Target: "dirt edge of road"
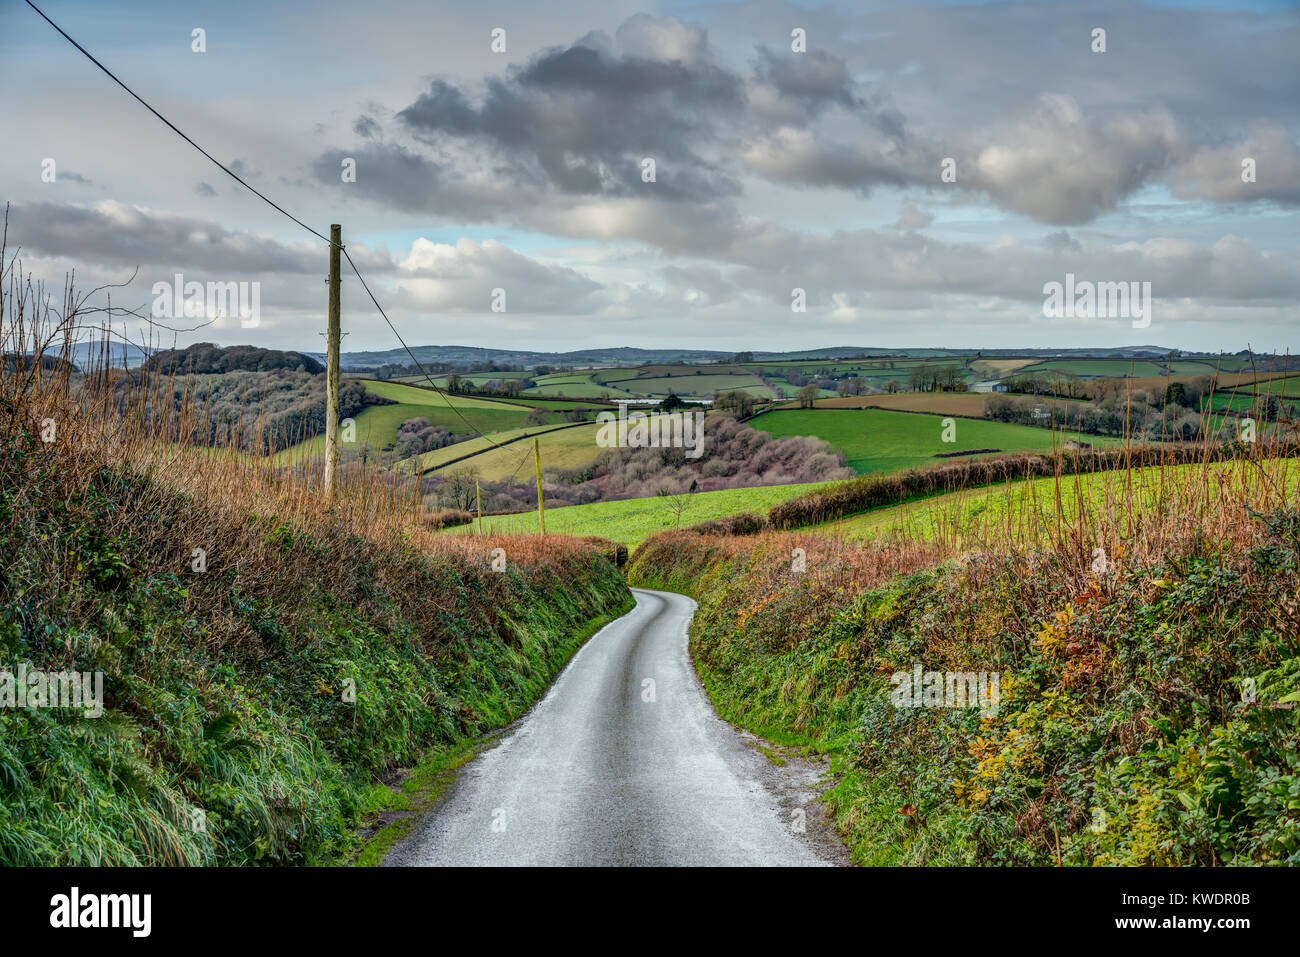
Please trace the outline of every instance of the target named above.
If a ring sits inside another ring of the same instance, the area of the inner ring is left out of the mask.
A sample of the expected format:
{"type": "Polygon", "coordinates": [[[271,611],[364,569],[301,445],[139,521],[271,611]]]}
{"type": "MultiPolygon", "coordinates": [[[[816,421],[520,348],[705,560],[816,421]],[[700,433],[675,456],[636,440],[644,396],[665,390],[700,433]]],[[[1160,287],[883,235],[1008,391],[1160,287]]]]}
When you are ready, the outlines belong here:
{"type": "MultiPolygon", "coordinates": [[[[753,776],[777,802],[783,813],[782,824],[795,830],[823,861],[834,866],[853,866],[850,853],[822,798],[833,782],[830,778],[830,761],[824,756],[811,756],[805,749],[773,743],[723,718],[714,706],[714,714],[737,734],[749,748],[750,760],[748,767],[753,776]]],[[[696,666],[692,641],[688,652],[695,681],[712,708],[713,704],[696,666]]]]}

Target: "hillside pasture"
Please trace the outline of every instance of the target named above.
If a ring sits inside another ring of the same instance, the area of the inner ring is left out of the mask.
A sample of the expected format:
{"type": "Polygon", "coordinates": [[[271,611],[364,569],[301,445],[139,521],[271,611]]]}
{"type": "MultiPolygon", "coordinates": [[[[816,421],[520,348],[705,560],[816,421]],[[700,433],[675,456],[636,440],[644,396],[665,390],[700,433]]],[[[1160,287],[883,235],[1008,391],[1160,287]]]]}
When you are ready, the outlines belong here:
{"type": "MultiPolygon", "coordinates": [[[[984,420],[955,419],[955,443],[942,442],[943,416],[868,408],[862,410],[843,409],[781,410],[764,414],[753,421],[754,427],[775,436],[810,435],[821,439],[844,452],[848,465],[860,474],[895,471],[935,462],[938,454],[981,449],[997,449],[1002,451],[1049,450],[1063,441],[1063,435],[1050,429],[984,420]]],[[[1114,441],[1097,437],[1083,437],[1084,441],[1098,446],[1114,441]]]]}
{"type": "MultiPolygon", "coordinates": [[[[659,497],[609,501],[546,509],[546,533],[582,536],[599,536],[635,547],[650,536],[674,528],[676,515],[668,499],[659,497]]],[[[696,493],[687,497],[681,517],[682,527],[747,512],[763,514],[772,506],[818,487],[825,483],[798,484],[730,489],[696,493]]],[[[538,517],[535,511],[505,515],[486,515],[483,520],[484,532],[491,535],[538,532],[538,517]]],[[[476,534],[476,526],[459,526],[442,534],[476,534]]]]}

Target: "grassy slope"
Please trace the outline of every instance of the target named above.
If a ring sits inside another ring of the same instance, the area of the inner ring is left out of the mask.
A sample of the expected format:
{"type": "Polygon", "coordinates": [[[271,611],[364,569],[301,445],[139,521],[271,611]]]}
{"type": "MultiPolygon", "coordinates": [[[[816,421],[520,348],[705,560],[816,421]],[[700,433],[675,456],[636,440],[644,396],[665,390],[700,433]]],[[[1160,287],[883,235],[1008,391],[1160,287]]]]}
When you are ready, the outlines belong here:
{"type": "MultiPolygon", "coordinates": [[[[366,448],[375,452],[394,441],[401,423],[410,419],[423,417],[457,435],[472,434],[475,428],[487,433],[520,427],[530,410],[525,406],[467,396],[443,395],[434,391],[400,383],[365,380],[366,389],[373,394],[393,400],[397,404],[366,407],[354,419],[356,426],[356,449],[366,448]]],[[[283,450],[272,457],[273,465],[283,465],[324,455],[325,437],[321,435],[283,450]]],[[[557,422],[561,418],[557,412],[551,415],[557,422]]]]}
{"type": "Polygon", "coordinates": [[[370,543],[321,517],[309,528],[248,511],[221,497],[196,501],[136,474],[101,465],[98,450],[77,451],[18,432],[0,439],[0,663],[104,673],[106,713],[93,721],[62,710],[0,708],[0,864],[290,864],[333,859],[351,849],[353,826],[391,770],[461,748],[466,740],[513,720],[534,701],[596,622],[627,608],[629,593],[611,564],[578,544],[501,539],[439,551],[370,543]],[[508,554],[507,572],[491,573],[483,549],[500,545],[508,554]],[[210,547],[207,571],[196,575],[188,566],[196,542],[210,547]]]}
{"type": "Polygon", "coordinates": [[[619,388],[617,384],[601,385],[593,382],[589,376],[566,376],[538,378],[536,387],[525,390],[525,397],[563,396],[598,399],[607,393],[610,398],[636,398],[636,393],[619,388]]]}
{"type": "MultiPolygon", "coordinates": [[[[928,540],[943,532],[975,537],[1010,516],[1016,521],[1046,526],[1054,520],[1058,504],[1056,479],[1040,478],[1004,484],[963,490],[890,507],[811,527],[812,532],[852,539],[866,539],[899,529],[928,540]]],[[[1131,496],[1144,508],[1153,508],[1164,490],[1200,474],[1201,465],[1181,465],[1085,474],[1066,479],[1060,486],[1060,506],[1068,516],[1080,510],[1111,509],[1131,496]]],[[[1251,488],[1260,476],[1227,462],[1210,464],[1212,479],[1224,494],[1239,493],[1242,488],[1251,488]]],[[[1300,474],[1289,470],[1285,480],[1293,487],[1300,483],[1300,474]]]]}
{"type": "MultiPolygon", "coordinates": [[[[964,450],[992,448],[1008,451],[1052,449],[1053,439],[1059,444],[1061,438],[1049,429],[996,422],[956,419],[956,443],[942,443],[942,417],[872,409],[856,410],[818,410],[777,411],[760,416],[753,426],[776,436],[813,435],[844,451],[849,465],[860,474],[895,471],[937,461],[935,454],[964,450]]],[[[1107,440],[1095,437],[1085,437],[1095,445],[1107,444],[1107,440]]]]}
{"type": "Polygon", "coordinates": [[[627,572],[633,584],[688,592],[701,603],[692,626],[692,653],[705,686],[722,716],[770,739],[830,753],[838,777],[826,799],[859,864],[1300,864],[1300,709],[1284,703],[1300,699],[1300,604],[1300,515],[1293,510],[1239,528],[1235,544],[1192,539],[1152,566],[1119,567],[1104,582],[1019,553],[1000,553],[904,575],[869,575],[873,553],[788,534],[730,541],[686,534],[661,536],[641,546],[627,572]],[[996,713],[985,716],[973,708],[895,708],[889,676],[921,663],[925,670],[999,672],[1001,695],[996,713]],[[792,573],[791,545],[806,549],[807,572],[792,573]],[[1254,679],[1257,698],[1243,703],[1242,680],[1254,679]]]}
{"type": "Polygon", "coordinates": [[[893,394],[877,394],[819,399],[816,403],[817,409],[849,409],[880,408],[889,410],[932,413],[943,416],[948,415],[979,417],[983,415],[986,393],[956,392],[906,392],[893,394]]]}
{"type": "MultiPolygon", "coordinates": [[[[547,533],[603,537],[632,546],[661,531],[673,528],[675,516],[666,499],[657,497],[612,501],[548,509],[546,515],[547,533]]],[[[819,487],[822,482],[702,492],[691,496],[681,519],[683,526],[751,511],[762,512],[772,505],[819,487]]],[[[501,534],[536,532],[538,520],[535,511],[510,515],[488,516],[484,517],[484,532],[501,534]]],[[[477,530],[471,525],[450,530],[445,534],[472,534],[477,530]]]]}
{"type": "Polygon", "coordinates": [[[1020,373],[1046,372],[1059,371],[1084,376],[1110,377],[1115,376],[1154,376],[1160,373],[1161,367],[1156,363],[1145,360],[1116,359],[1112,360],[1090,359],[1061,359],[1044,361],[1021,368],[1020,373]]]}
{"type": "MultiPolygon", "coordinates": [[[[599,424],[591,423],[563,429],[551,429],[537,434],[543,468],[574,468],[591,462],[604,450],[595,443],[599,424]]],[[[501,481],[514,477],[515,481],[531,481],[534,474],[532,440],[524,440],[497,448],[475,443],[485,449],[468,460],[449,466],[450,470],[466,469],[472,471],[485,481],[501,481]]],[[[432,461],[448,461],[455,446],[440,451],[443,457],[432,461]]]]}
{"type": "MultiPolygon", "coordinates": [[[[468,455],[473,459],[480,454],[507,443],[504,448],[512,450],[516,460],[526,446],[512,441],[525,437],[542,436],[551,431],[565,428],[565,423],[554,423],[546,425],[525,427],[490,433],[484,436],[470,438],[456,444],[422,454],[413,461],[420,470],[439,467],[468,455]]],[[[531,450],[531,441],[525,445],[531,450]]],[[[468,458],[464,464],[472,464],[468,458]]]]}

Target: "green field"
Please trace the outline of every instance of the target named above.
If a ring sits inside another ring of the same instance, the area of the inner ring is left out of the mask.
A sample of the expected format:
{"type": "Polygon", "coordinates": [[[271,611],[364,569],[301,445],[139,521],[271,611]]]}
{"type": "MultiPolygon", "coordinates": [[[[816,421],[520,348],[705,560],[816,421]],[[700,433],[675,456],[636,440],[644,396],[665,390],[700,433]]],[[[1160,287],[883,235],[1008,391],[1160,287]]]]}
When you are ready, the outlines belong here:
{"type": "MultiPolygon", "coordinates": [[[[1045,530],[1056,521],[1056,479],[1042,478],[963,490],[868,512],[811,528],[818,533],[850,539],[869,539],[890,531],[903,531],[922,539],[932,539],[939,533],[975,536],[1009,517],[1018,524],[1045,530]]],[[[1089,512],[1121,513],[1129,496],[1144,509],[1151,509],[1189,480],[1200,481],[1200,464],[1099,472],[1060,479],[1062,517],[1069,523],[1078,513],[1081,502],[1089,512]]],[[[1294,490],[1300,473],[1293,461],[1275,460],[1276,468],[1268,478],[1248,463],[1222,462],[1210,465],[1216,483],[1230,483],[1235,497],[1265,481],[1285,481],[1294,490]]]]}
{"type": "MultiPolygon", "coordinates": [[[[547,533],[605,537],[635,547],[650,535],[674,528],[675,514],[665,498],[656,497],[613,501],[546,509],[547,533]]],[[[690,496],[681,517],[683,527],[744,512],[763,514],[773,506],[826,483],[800,484],[733,489],[697,493],[690,496]]],[[[538,517],[536,511],[508,515],[484,516],[483,523],[485,533],[525,533],[538,531],[538,517]]],[[[475,526],[461,526],[450,530],[446,534],[474,534],[475,526]]]]}
{"type": "Polygon", "coordinates": [[[1267,396],[1272,395],[1293,399],[1300,398],[1300,376],[1292,374],[1285,377],[1281,377],[1260,382],[1252,386],[1239,386],[1237,390],[1252,392],[1257,395],[1267,396]]]}
{"type": "MultiPolygon", "coordinates": [[[[827,409],[776,411],[759,416],[751,423],[755,428],[777,436],[813,435],[845,452],[848,465],[860,474],[894,471],[944,461],[933,457],[938,453],[979,449],[1010,451],[1051,449],[1054,443],[1061,444],[1062,436],[1049,429],[983,420],[955,418],[956,442],[942,443],[942,416],[890,411],[869,408],[858,410],[827,409]]],[[[1094,445],[1112,444],[1114,440],[1087,435],[1083,440],[1094,445]]]]}
{"type": "MultiPolygon", "coordinates": [[[[526,440],[496,448],[491,447],[483,438],[427,453],[422,458],[421,469],[437,468],[443,463],[467,454],[478,448],[484,450],[468,459],[446,466],[448,471],[464,470],[484,481],[531,481],[534,474],[533,441],[526,440]]],[[[599,424],[589,423],[565,428],[552,428],[544,431],[522,430],[502,435],[490,434],[486,438],[499,443],[506,438],[514,437],[526,431],[537,436],[543,469],[571,469],[590,463],[606,450],[595,443],[599,424]]]]}
{"type": "MultiPolygon", "coordinates": [[[[479,397],[456,395],[457,399],[471,399],[475,398],[498,405],[507,404],[533,408],[555,409],[559,410],[575,408],[597,408],[603,406],[597,395],[590,396],[594,401],[583,401],[583,396],[576,396],[577,401],[549,397],[535,394],[535,390],[529,389],[514,397],[502,395],[499,399],[494,397],[479,397]]],[[[423,376],[410,376],[390,381],[417,387],[427,387],[430,380],[423,376]]],[[[445,388],[448,376],[434,376],[431,380],[440,388],[445,388]]]]}
{"type": "MultiPolygon", "coordinates": [[[[1086,377],[1096,377],[1155,376],[1161,374],[1162,368],[1161,364],[1145,360],[1109,359],[1063,359],[1043,361],[1023,368],[1012,375],[1058,371],[1086,377]]],[[[1202,370],[1192,370],[1210,372],[1209,368],[1202,370]]]]}
{"type": "Polygon", "coordinates": [[[760,361],[743,364],[744,369],[778,376],[790,372],[811,376],[824,371],[838,376],[852,371],[864,376],[906,376],[912,369],[929,366],[965,365],[972,356],[948,356],[930,359],[911,357],[824,360],[760,361]]]}
{"type": "Polygon", "coordinates": [[[1286,376],[1238,385],[1233,389],[1222,389],[1214,393],[1211,399],[1211,407],[1215,410],[1230,410],[1244,412],[1260,408],[1269,397],[1277,397],[1285,407],[1300,401],[1300,378],[1293,373],[1286,376]]]}
{"type": "Polygon", "coordinates": [[[578,398],[593,398],[598,399],[605,395],[614,398],[631,398],[637,396],[620,388],[615,384],[602,385],[596,382],[594,378],[602,376],[604,372],[622,370],[594,370],[589,372],[571,373],[558,373],[536,378],[536,385],[524,391],[524,396],[564,396],[578,398]]]}
{"type": "MultiPolygon", "coordinates": [[[[563,423],[551,423],[538,426],[531,426],[495,432],[466,439],[453,445],[427,452],[401,463],[401,468],[405,471],[414,469],[421,472],[439,468],[467,456],[472,458],[498,447],[516,449],[515,455],[522,455],[525,445],[531,452],[532,442],[513,444],[518,440],[535,436],[540,437],[551,431],[567,428],[579,429],[583,426],[569,426],[563,423]]],[[[469,465],[470,458],[464,463],[456,463],[469,465]]]]}
{"type": "Polygon", "coordinates": [[[712,397],[715,392],[736,390],[745,391],[764,397],[775,397],[772,390],[766,387],[752,375],[706,374],[692,374],[650,378],[642,378],[621,382],[624,388],[635,389],[646,396],[665,396],[671,392],[680,396],[705,398],[712,397]]]}
{"type": "Polygon", "coordinates": [[[745,367],[728,365],[687,365],[681,364],[594,369],[550,374],[536,379],[536,386],[525,391],[526,395],[559,395],[577,397],[598,397],[607,393],[611,398],[662,397],[671,393],[690,398],[711,398],[717,391],[742,390],[763,397],[774,397],[773,392],[745,367]]]}
{"type": "MultiPolygon", "coordinates": [[[[444,394],[402,383],[364,380],[367,392],[396,401],[394,405],[368,406],[355,417],[356,435],[355,445],[345,446],[375,454],[393,442],[402,422],[415,418],[426,418],[436,425],[442,425],[455,435],[472,435],[477,430],[487,433],[520,428],[530,411],[527,406],[468,396],[444,394]]],[[[323,434],[281,451],[270,458],[274,465],[286,465],[307,458],[323,455],[325,440],[323,434]]],[[[550,412],[549,417],[559,422],[559,412],[550,412]]]]}

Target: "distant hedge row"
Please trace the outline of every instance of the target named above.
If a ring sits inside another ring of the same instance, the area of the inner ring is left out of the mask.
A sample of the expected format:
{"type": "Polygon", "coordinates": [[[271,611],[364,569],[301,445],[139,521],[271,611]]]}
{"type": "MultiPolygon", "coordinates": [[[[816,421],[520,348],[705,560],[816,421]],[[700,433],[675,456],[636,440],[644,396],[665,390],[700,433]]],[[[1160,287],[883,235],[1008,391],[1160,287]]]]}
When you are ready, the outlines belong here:
{"type": "Polygon", "coordinates": [[[786,530],[831,521],[860,512],[896,504],[909,499],[1013,480],[1104,471],[1126,466],[1141,467],[1182,464],[1207,459],[1216,460],[1233,456],[1229,445],[1209,449],[1196,444],[1120,448],[1070,450],[1057,453],[1024,453],[979,460],[948,463],[885,476],[868,476],[820,488],[772,507],[768,519],[771,528],[786,530]]]}
{"type": "MultiPolygon", "coordinates": [[[[768,529],[789,530],[832,521],[857,513],[898,504],[911,499],[1013,480],[1105,471],[1119,468],[1185,464],[1197,461],[1219,461],[1240,456],[1242,451],[1238,444],[1225,444],[1207,449],[1204,445],[1192,443],[1124,448],[1068,450],[1060,453],[1019,453],[986,459],[938,464],[890,475],[873,475],[826,485],[774,506],[766,518],[749,512],[693,525],[685,530],[704,535],[750,535],[768,529]]],[[[1300,452],[1297,443],[1269,446],[1269,455],[1292,456],[1300,452]]]]}

